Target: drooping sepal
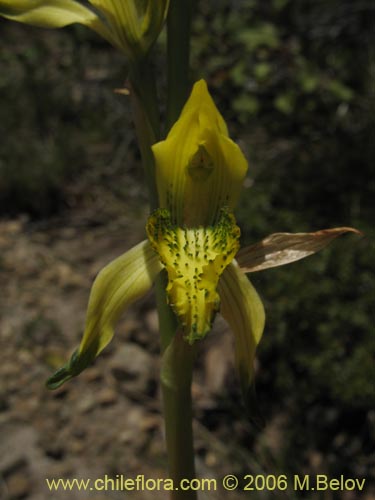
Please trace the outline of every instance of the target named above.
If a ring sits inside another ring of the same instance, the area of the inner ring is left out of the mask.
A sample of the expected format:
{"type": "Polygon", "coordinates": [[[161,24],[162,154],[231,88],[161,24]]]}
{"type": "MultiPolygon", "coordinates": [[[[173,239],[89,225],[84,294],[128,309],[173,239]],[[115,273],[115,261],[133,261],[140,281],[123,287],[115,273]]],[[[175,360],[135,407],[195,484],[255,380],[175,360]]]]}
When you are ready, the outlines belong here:
{"type": "Polygon", "coordinates": [[[236,365],[240,380],[245,402],[250,402],[253,398],[253,379],[254,363],[256,348],[262,336],[265,322],[265,314],[262,302],[254,287],[239,267],[235,259],[227,267],[220,279],[218,288],[221,301],[221,307],[220,312],[231,328],[235,337],[235,347],[236,365]]]}
{"type": "Polygon", "coordinates": [[[47,382],[47,387],[54,390],[68,380],[76,376],[89,366],[112,339],[114,332],[114,327],[120,316],[129,305],[142,296],[150,289],[156,276],[162,269],[159,259],[147,240],[137,245],[102,269],[95,280],[91,290],[87,314],[85,331],[80,346],[73,354],[69,362],[55,373],[47,382]]]}
{"type": "Polygon", "coordinates": [[[167,295],[169,303],[180,321],[186,339],[191,343],[205,336],[211,327],[214,316],[219,307],[220,299],[217,290],[218,281],[225,268],[232,260],[239,247],[239,241],[240,231],[231,212],[226,209],[220,211],[219,219],[216,225],[206,227],[200,226],[195,228],[179,227],[173,224],[168,209],[158,209],[150,216],[147,226],[148,237],[153,247],[158,254],[168,273],[167,295]]]}

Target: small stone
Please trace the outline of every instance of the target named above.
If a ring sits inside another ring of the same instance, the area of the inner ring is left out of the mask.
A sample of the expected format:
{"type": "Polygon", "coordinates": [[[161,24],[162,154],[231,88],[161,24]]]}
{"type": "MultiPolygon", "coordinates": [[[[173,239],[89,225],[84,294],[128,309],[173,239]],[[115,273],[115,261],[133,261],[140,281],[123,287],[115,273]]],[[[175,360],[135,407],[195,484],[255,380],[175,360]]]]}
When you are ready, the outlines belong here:
{"type": "Polygon", "coordinates": [[[159,428],[161,425],[161,419],[159,415],[152,415],[152,414],[144,417],[141,422],[141,426],[140,426],[142,431],[148,431],[159,428]]]}
{"type": "Polygon", "coordinates": [[[205,462],[206,466],[211,468],[217,466],[218,460],[217,461],[217,456],[216,454],[208,451],[205,457],[205,462]]]}
{"type": "Polygon", "coordinates": [[[208,392],[212,394],[219,394],[222,392],[226,377],[232,368],[233,358],[232,360],[233,353],[232,338],[228,335],[223,335],[219,337],[214,345],[209,346],[206,356],[205,363],[205,387],[208,392]]]}
{"type": "Polygon", "coordinates": [[[8,361],[2,363],[2,377],[6,378],[8,377],[10,378],[17,374],[19,368],[15,362],[8,362],[8,361]]]}
{"type": "Polygon", "coordinates": [[[134,431],[132,430],[127,430],[122,432],[121,432],[119,436],[118,437],[119,442],[123,444],[127,444],[131,443],[134,436],[134,431]]]}
{"type": "Polygon", "coordinates": [[[9,402],[5,391],[3,392],[0,388],[0,413],[9,410],[9,402]]]}
{"type": "Polygon", "coordinates": [[[65,454],[65,450],[64,449],[59,443],[55,442],[50,442],[45,450],[45,454],[49,457],[55,460],[62,460],[65,454]]]}
{"type": "Polygon", "coordinates": [[[74,454],[78,454],[85,450],[87,446],[85,442],[80,440],[72,440],[70,444],[70,448],[69,451],[74,454]]]}
{"type": "Polygon", "coordinates": [[[117,392],[110,388],[104,388],[97,393],[96,399],[99,404],[103,406],[108,406],[116,403],[117,401],[118,396],[117,392]]]}
{"type": "Polygon", "coordinates": [[[5,428],[2,432],[2,438],[0,442],[0,471],[2,471],[10,477],[13,473],[20,472],[20,470],[25,468],[27,463],[27,452],[36,448],[37,435],[35,429],[28,427],[18,428],[13,426],[9,428],[5,428]]]}
{"type": "Polygon", "coordinates": [[[52,478],[66,478],[70,477],[74,475],[74,465],[63,462],[54,462],[49,465],[48,472],[48,476],[52,478]]]}
{"type": "Polygon", "coordinates": [[[139,393],[148,393],[153,376],[154,368],[154,361],[152,356],[135,343],[126,343],[119,348],[110,362],[111,371],[115,379],[120,382],[123,382],[127,391],[139,393]]]}
{"type": "Polygon", "coordinates": [[[88,394],[84,396],[78,401],[77,406],[77,411],[82,414],[90,412],[95,406],[96,404],[96,398],[92,395],[89,392],[88,394]]]}
{"type": "Polygon", "coordinates": [[[98,368],[94,367],[89,367],[91,368],[85,371],[80,375],[82,380],[84,380],[86,384],[87,383],[95,382],[99,381],[103,378],[103,374],[98,368]]]}
{"type": "Polygon", "coordinates": [[[145,316],[145,322],[147,327],[152,333],[156,333],[156,335],[159,331],[159,325],[158,314],[156,309],[151,309],[153,310],[148,311],[146,315],[145,316]]]}
{"type": "Polygon", "coordinates": [[[8,477],[6,480],[6,483],[8,492],[8,496],[10,500],[19,500],[25,498],[29,495],[32,488],[32,484],[29,478],[27,473],[16,472],[8,477]]]}
{"type": "Polygon", "coordinates": [[[76,228],[70,227],[66,227],[61,229],[60,234],[61,238],[67,239],[70,240],[77,236],[77,232],[76,228]]]}

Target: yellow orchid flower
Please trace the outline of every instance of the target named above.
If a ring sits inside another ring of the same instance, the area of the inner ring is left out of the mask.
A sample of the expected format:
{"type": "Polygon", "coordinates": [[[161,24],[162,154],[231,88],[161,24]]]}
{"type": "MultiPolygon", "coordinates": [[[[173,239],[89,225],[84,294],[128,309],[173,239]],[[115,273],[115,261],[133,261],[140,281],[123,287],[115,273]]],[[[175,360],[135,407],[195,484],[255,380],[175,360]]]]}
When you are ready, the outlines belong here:
{"type": "Polygon", "coordinates": [[[248,167],[246,159],[237,145],[229,138],[227,128],[209,93],[205,82],[201,79],[194,86],[190,97],[166,139],[153,146],[159,202],[159,208],[149,216],[146,229],[148,238],[103,269],[94,282],[90,297],[85,331],[82,342],[68,364],[50,378],[48,385],[52,389],[78,374],[91,363],[112,338],[114,325],[125,308],[149,289],[159,272],[165,269],[168,275],[167,298],[178,320],[186,341],[192,344],[205,336],[210,329],[216,312],[220,311],[235,335],[236,362],[243,390],[248,391],[253,379],[253,365],[256,348],[262,336],[265,320],[264,308],[256,291],[244,273],[256,271],[293,262],[318,251],[344,232],[359,232],[351,228],[338,228],[311,233],[276,233],[257,244],[238,251],[240,232],[233,214],[248,167]]]}
{"type": "Polygon", "coordinates": [[[41,27],[52,28],[59,28],[75,23],[82,24],[93,30],[127,55],[130,60],[141,58],[146,54],[160,33],[168,10],[169,0],[89,0],[84,3],[74,0],[0,0],[0,15],[9,19],[41,27]]]}

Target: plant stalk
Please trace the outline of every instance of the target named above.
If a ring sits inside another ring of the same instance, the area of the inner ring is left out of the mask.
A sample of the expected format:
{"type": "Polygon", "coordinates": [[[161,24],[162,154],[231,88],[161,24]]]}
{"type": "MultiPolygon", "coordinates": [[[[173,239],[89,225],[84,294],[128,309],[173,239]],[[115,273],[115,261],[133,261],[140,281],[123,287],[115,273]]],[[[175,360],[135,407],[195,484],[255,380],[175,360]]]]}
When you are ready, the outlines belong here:
{"type": "Polygon", "coordinates": [[[160,122],[154,68],[148,57],[131,66],[129,75],[130,85],[130,90],[136,131],[143,164],[145,177],[148,188],[151,210],[157,208],[158,204],[158,199],[156,185],[154,159],[151,146],[160,139],[160,122]]]}
{"type": "MultiPolygon", "coordinates": [[[[197,500],[196,491],[184,491],[179,488],[182,479],[192,480],[195,476],[192,421],[192,409],[191,386],[195,347],[186,342],[181,331],[178,330],[176,318],[167,301],[166,291],[167,283],[166,273],[161,273],[156,282],[156,292],[162,354],[161,385],[162,390],[169,475],[178,489],[171,492],[170,500],[197,500]]],[[[191,20],[195,0],[171,0],[167,23],[168,33],[168,85],[167,108],[167,130],[169,130],[178,118],[189,92],[189,63],[191,20]]],[[[150,196],[150,202],[152,210],[158,206],[154,161],[151,146],[160,139],[160,126],[154,72],[149,60],[145,60],[131,67],[130,77],[132,98],[137,134],[150,196]]]]}
{"type": "Polygon", "coordinates": [[[167,118],[167,131],[171,130],[170,129],[178,118],[183,107],[187,99],[190,87],[190,43],[192,16],[195,9],[196,0],[171,0],[167,20],[167,43],[168,65],[167,73],[168,83],[167,118]]]}
{"type": "Polygon", "coordinates": [[[196,345],[191,346],[184,338],[181,331],[177,330],[173,338],[163,354],[161,376],[161,384],[163,397],[165,426],[169,468],[169,476],[173,481],[174,487],[179,488],[170,492],[170,500],[197,500],[197,492],[192,490],[183,491],[180,486],[189,486],[186,480],[191,481],[195,477],[192,419],[192,405],[191,388],[193,364],[195,357],[196,345]]]}
{"type": "MultiPolygon", "coordinates": [[[[159,324],[161,335],[162,361],[161,376],[161,383],[168,462],[169,477],[173,479],[174,485],[179,485],[182,479],[192,480],[195,476],[192,422],[192,409],[191,388],[192,372],[195,350],[194,346],[190,346],[183,338],[178,328],[176,317],[166,301],[166,293],[167,277],[166,273],[161,273],[156,283],[156,293],[159,316],[159,324]]],[[[179,491],[171,491],[170,500],[196,500],[198,495],[193,491],[179,491]]]]}
{"type": "MultiPolygon", "coordinates": [[[[157,298],[161,336],[162,358],[161,381],[167,450],[169,475],[178,489],[170,492],[170,500],[197,500],[197,494],[194,490],[184,491],[179,487],[182,480],[192,480],[195,476],[194,454],[192,420],[192,403],[191,388],[193,365],[196,347],[189,344],[183,337],[183,333],[178,329],[176,319],[172,310],[167,304],[166,293],[167,278],[165,274],[160,277],[157,286],[157,298]]],[[[190,38],[192,13],[194,9],[195,0],[171,0],[167,20],[168,83],[167,109],[166,126],[168,132],[178,118],[187,98],[190,85],[189,76],[190,38]]]]}

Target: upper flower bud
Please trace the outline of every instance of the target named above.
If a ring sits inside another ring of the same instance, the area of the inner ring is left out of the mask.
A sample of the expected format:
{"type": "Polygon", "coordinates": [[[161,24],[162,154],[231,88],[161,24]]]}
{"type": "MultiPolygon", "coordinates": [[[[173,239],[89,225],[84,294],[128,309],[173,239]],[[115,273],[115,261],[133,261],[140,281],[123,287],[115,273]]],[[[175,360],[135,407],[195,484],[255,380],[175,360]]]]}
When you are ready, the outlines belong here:
{"type": "Polygon", "coordinates": [[[248,166],[246,160],[240,149],[229,137],[225,122],[211,98],[204,79],[195,83],[191,94],[183,109],[179,118],[164,141],[159,142],[152,147],[155,159],[157,184],[160,207],[169,209],[174,224],[192,227],[213,225],[217,222],[221,208],[226,207],[233,210],[237,202],[248,166]]]}
{"type": "Polygon", "coordinates": [[[17,21],[42,27],[57,28],[76,23],[80,23],[94,30],[113,45],[125,53],[130,60],[139,59],[147,53],[161,31],[168,10],[169,0],[89,0],[84,4],[75,0],[0,0],[0,15],[17,21]]]}

